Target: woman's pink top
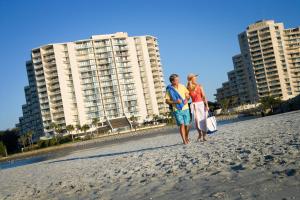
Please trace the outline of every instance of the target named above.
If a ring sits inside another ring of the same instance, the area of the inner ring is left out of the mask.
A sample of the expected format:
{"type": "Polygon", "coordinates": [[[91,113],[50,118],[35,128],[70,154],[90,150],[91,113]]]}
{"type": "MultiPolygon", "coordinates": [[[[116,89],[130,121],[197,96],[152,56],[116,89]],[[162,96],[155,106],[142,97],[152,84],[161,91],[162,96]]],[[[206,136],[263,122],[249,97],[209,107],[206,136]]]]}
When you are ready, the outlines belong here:
{"type": "Polygon", "coordinates": [[[202,102],[203,100],[203,96],[202,91],[199,85],[197,85],[193,91],[189,91],[191,92],[189,93],[192,99],[192,102],[202,102]]]}

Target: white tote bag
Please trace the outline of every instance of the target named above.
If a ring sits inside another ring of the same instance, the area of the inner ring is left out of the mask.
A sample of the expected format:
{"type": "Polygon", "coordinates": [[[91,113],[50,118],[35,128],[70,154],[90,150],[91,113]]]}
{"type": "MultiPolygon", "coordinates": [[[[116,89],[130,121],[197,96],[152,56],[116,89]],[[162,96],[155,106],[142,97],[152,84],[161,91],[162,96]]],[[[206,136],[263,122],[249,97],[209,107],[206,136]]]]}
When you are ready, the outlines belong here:
{"type": "Polygon", "coordinates": [[[212,115],[211,112],[209,112],[207,120],[207,133],[210,134],[211,134],[217,131],[217,124],[215,116],[212,115]]]}

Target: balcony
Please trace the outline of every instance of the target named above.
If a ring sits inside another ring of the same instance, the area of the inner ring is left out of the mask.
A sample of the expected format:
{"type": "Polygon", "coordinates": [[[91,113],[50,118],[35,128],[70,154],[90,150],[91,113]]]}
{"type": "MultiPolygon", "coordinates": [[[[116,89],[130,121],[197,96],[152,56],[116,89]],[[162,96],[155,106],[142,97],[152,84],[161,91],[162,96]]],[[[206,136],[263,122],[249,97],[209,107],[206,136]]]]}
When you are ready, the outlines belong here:
{"type": "Polygon", "coordinates": [[[128,51],[128,46],[117,46],[119,47],[114,47],[114,51],[128,51]]]}
{"type": "Polygon", "coordinates": [[[129,57],[117,57],[115,60],[116,62],[125,63],[130,62],[129,57]]]}
{"type": "Polygon", "coordinates": [[[38,92],[42,92],[40,93],[47,91],[47,88],[45,87],[38,87],[38,92]]]}
{"type": "Polygon", "coordinates": [[[53,48],[49,48],[45,50],[44,51],[43,55],[55,54],[54,53],[54,49],[53,48]]]}
{"type": "Polygon", "coordinates": [[[147,44],[148,50],[153,51],[157,50],[156,49],[155,45],[154,45],[150,43],[151,44],[147,44]]]}
{"type": "Polygon", "coordinates": [[[43,76],[36,76],[36,81],[44,81],[45,79],[46,78],[42,75],[43,76]]]}
{"type": "Polygon", "coordinates": [[[292,75],[291,77],[294,79],[300,79],[300,74],[298,75],[292,75]]]}
{"type": "Polygon", "coordinates": [[[129,56],[129,53],[125,52],[117,52],[116,51],[115,56],[121,57],[125,57],[129,56]]]}
{"type": "Polygon", "coordinates": [[[253,52],[251,52],[252,57],[259,56],[263,55],[262,54],[261,51],[255,51],[255,53],[253,52]]]}
{"type": "Polygon", "coordinates": [[[274,56],[274,51],[273,47],[269,47],[271,48],[264,48],[263,51],[265,57],[267,55],[265,54],[272,53],[274,56]]]}
{"type": "Polygon", "coordinates": [[[44,110],[48,112],[50,112],[46,110],[49,110],[50,106],[49,108],[49,105],[45,105],[47,106],[43,106],[39,107],[42,109],[40,110],[44,110]]]}
{"type": "Polygon", "coordinates": [[[261,63],[263,60],[262,56],[258,56],[260,57],[257,56],[256,57],[252,57],[252,61],[255,63],[261,63]]]}
{"type": "Polygon", "coordinates": [[[44,116],[42,117],[43,121],[51,121],[51,116],[44,116]]]}
{"type": "Polygon", "coordinates": [[[32,57],[36,59],[36,58],[41,56],[42,55],[38,52],[39,53],[32,53],[32,57]]]}
{"type": "Polygon", "coordinates": [[[35,70],[35,75],[37,76],[45,74],[44,73],[44,71],[42,70],[35,70]]]}
{"type": "Polygon", "coordinates": [[[61,101],[59,102],[51,103],[51,108],[55,109],[56,110],[60,108],[61,106],[62,108],[63,102],[61,101]]]}
{"type": "Polygon", "coordinates": [[[38,87],[45,86],[46,84],[47,83],[43,80],[39,81],[36,82],[36,83],[38,87]]]}
{"type": "Polygon", "coordinates": [[[106,59],[105,60],[101,59],[102,60],[98,59],[97,58],[98,62],[97,64],[102,65],[106,65],[111,63],[112,62],[106,59]]]}
{"type": "Polygon", "coordinates": [[[268,48],[272,49],[270,48],[274,48],[273,47],[272,43],[268,43],[268,44],[261,45],[262,50],[264,51],[268,49],[268,48]]]}
{"type": "Polygon", "coordinates": [[[51,95],[50,98],[50,100],[54,102],[55,103],[60,103],[57,101],[61,101],[62,99],[63,98],[59,95],[51,95]]]}
{"type": "Polygon", "coordinates": [[[273,62],[275,65],[276,61],[275,58],[266,58],[268,59],[264,59],[265,65],[273,65],[273,62]]]}
{"type": "Polygon", "coordinates": [[[267,95],[265,94],[269,95],[269,91],[268,88],[260,88],[262,89],[258,88],[258,92],[263,94],[260,95],[267,95]]]}
{"type": "Polygon", "coordinates": [[[255,43],[255,44],[250,45],[250,49],[254,51],[258,50],[259,48],[260,50],[260,44],[259,43],[255,43]]]}
{"type": "Polygon", "coordinates": [[[55,56],[53,55],[49,55],[51,56],[45,56],[43,57],[45,62],[47,62],[51,60],[55,60],[55,56]]]}
{"type": "Polygon", "coordinates": [[[94,54],[89,54],[85,55],[81,55],[77,56],[77,61],[80,61],[91,60],[95,59],[94,54]]]}
{"type": "Polygon", "coordinates": [[[61,113],[57,114],[53,114],[53,118],[56,119],[64,118],[64,116],[65,118],[64,113],[61,113]]]}
{"type": "Polygon", "coordinates": [[[280,88],[280,83],[278,82],[276,83],[269,83],[269,85],[270,89],[279,88],[280,88]]]}
{"type": "Polygon", "coordinates": [[[61,94],[61,92],[58,88],[57,90],[51,91],[49,91],[49,94],[52,95],[57,95],[61,94]]]}
{"type": "Polygon", "coordinates": [[[42,59],[40,58],[36,58],[38,59],[33,59],[33,63],[36,64],[42,63],[42,59]]]}
{"type": "Polygon", "coordinates": [[[39,93],[39,98],[44,98],[48,97],[48,94],[47,93],[43,94],[45,93],[41,94],[43,93],[39,93]]]}
{"type": "Polygon", "coordinates": [[[49,75],[50,74],[51,76],[52,73],[56,73],[57,76],[57,71],[56,66],[54,66],[50,68],[46,68],[45,73],[49,75]]]}
{"type": "Polygon", "coordinates": [[[115,41],[114,40],[113,45],[120,46],[126,46],[127,44],[128,43],[124,40],[125,41],[115,41]]]}

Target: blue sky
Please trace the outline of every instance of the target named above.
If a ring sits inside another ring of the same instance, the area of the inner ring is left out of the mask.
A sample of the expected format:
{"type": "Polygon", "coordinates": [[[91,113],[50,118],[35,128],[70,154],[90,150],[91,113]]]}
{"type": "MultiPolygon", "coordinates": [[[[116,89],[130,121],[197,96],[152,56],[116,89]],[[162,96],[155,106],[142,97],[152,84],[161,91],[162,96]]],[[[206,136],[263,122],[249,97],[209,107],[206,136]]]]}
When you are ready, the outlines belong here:
{"type": "Polygon", "coordinates": [[[213,101],[215,91],[227,78],[226,73],[233,68],[231,57],[239,52],[237,34],[243,31],[249,24],[261,19],[273,19],[279,22],[284,22],[286,27],[293,27],[300,26],[300,1],[294,0],[279,1],[255,0],[212,0],[208,1],[172,0],[126,0],[121,1],[117,0],[53,0],[49,1],[35,0],[18,1],[10,0],[0,0],[0,61],[0,100],[0,130],[14,127],[21,113],[21,105],[25,103],[24,88],[27,83],[27,77],[25,69],[25,61],[29,59],[30,49],[47,43],[64,42],[88,38],[94,34],[104,34],[118,32],[127,32],[131,35],[143,35],[147,34],[157,36],[159,43],[166,82],[169,75],[174,72],[180,74],[184,84],[186,75],[191,72],[200,74],[199,79],[206,91],[209,100],[213,101]]]}

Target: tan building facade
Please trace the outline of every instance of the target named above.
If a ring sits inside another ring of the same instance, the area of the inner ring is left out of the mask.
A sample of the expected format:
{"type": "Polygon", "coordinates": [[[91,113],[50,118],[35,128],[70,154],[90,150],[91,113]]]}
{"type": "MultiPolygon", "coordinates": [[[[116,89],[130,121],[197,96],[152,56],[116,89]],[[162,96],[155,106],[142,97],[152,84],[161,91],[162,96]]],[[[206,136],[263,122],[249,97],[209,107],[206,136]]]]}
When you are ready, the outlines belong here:
{"type": "MultiPolygon", "coordinates": [[[[227,87],[227,92],[224,87],[217,89],[216,97],[219,102],[226,98],[229,98],[236,94],[238,100],[238,104],[255,103],[261,98],[267,96],[273,96],[286,100],[299,94],[299,48],[299,28],[291,29],[284,29],[283,23],[276,23],[273,20],[259,21],[248,26],[246,30],[238,35],[241,54],[233,58],[235,77],[244,77],[236,83],[238,87],[242,85],[243,89],[239,90],[239,92],[233,92],[237,89],[234,87],[227,87]],[[238,76],[239,70],[242,75],[238,76]],[[228,95],[223,95],[225,93],[228,95]]],[[[229,85],[234,85],[231,81],[235,81],[229,73],[228,76],[229,85]]]]}
{"type": "MultiPolygon", "coordinates": [[[[152,36],[143,36],[129,37],[127,33],[119,32],[118,33],[105,35],[95,35],[88,39],[64,43],[44,45],[31,51],[32,74],[33,80],[29,79],[29,85],[36,89],[32,96],[37,96],[38,102],[37,109],[39,113],[41,124],[38,131],[40,136],[49,130],[52,122],[65,127],[70,124],[75,125],[91,124],[94,119],[99,119],[100,122],[121,117],[125,117],[129,118],[133,116],[137,117],[140,122],[147,118],[151,118],[156,115],[161,115],[167,112],[167,106],[163,104],[164,98],[165,86],[157,39],[152,36]]],[[[24,132],[25,122],[28,116],[23,114],[17,126],[24,132]]],[[[27,129],[37,130],[35,126],[26,125],[27,129]]]]}
{"type": "Polygon", "coordinates": [[[291,89],[293,96],[298,95],[300,94],[300,27],[297,28],[287,29],[284,30],[284,38],[285,46],[287,54],[287,63],[289,67],[290,79],[290,83],[291,89]]]}

